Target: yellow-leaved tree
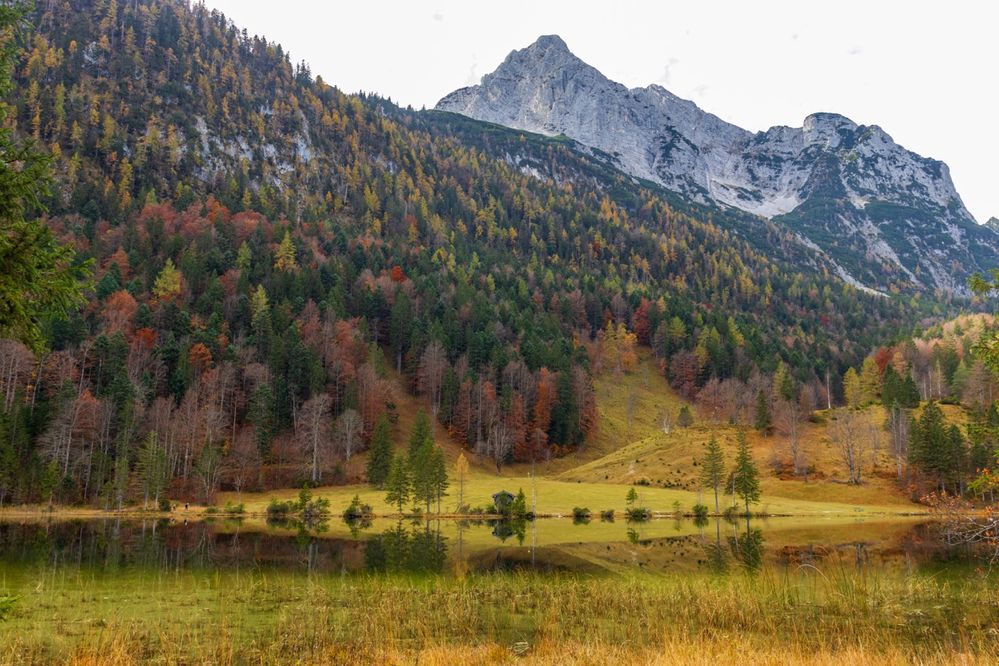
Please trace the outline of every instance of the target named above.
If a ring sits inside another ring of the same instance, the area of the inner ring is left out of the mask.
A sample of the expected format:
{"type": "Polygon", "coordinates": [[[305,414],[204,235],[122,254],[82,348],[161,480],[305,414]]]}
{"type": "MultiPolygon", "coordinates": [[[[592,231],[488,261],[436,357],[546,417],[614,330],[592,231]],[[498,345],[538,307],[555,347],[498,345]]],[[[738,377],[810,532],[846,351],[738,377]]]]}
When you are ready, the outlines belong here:
{"type": "Polygon", "coordinates": [[[460,453],[455,465],[455,470],[458,481],[459,488],[458,507],[459,511],[461,511],[464,504],[463,492],[464,490],[464,483],[469,471],[469,463],[463,452],[460,453]]]}
{"type": "Polygon", "coordinates": [[[286,231],[284,236],[276,252],[274,268],[280,271],[291,272],[297,269],[296,253],[295,248],[290,236],[290,233],[286,231]]]}
{"type": "Polygon", "coordinates": [[[181,292],[183,287],[182,276],[180,272],[175,266],[172,259],[168,258],[163,268],[154,283],[153,292],[158,299],[166,300],[177,297],[181,292]]]}

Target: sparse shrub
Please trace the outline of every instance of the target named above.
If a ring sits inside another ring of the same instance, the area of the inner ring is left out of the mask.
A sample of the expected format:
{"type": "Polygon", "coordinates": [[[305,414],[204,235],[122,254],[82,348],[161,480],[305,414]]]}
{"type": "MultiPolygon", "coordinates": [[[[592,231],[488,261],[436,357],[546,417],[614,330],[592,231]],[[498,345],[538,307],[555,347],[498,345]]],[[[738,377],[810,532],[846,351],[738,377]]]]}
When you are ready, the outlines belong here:
{"type": "Polygon", "coordinates": [[[680,427],[690,427],[693,423],[693,417],[688,406],[684,404],[679,411],[677,422],[680,427]]]}
{"type": "Polygon", "coordinates": [[[266,510],[267,519],[280,520],[288,518],[292,512],[293,502],[282,502],[275,498],[270,501],[266,510]]]}
{"type": "Polygon", "coordinates": [[[625,510],[626,519],[630,522],[645,522],[651,519],[652,513],[649,509],[642,507],[631,507],[625,510]]]}
{"type": "Polygon", "coordinates": [[[572,510],[573,518],[575,522],[589,522],[591,516],[591,512],[588,508],[582,507],[574,507],[572,510]]]}
{"type": "Polygon", "coordinates": [[[344,521],[350,524],[353,523],[370,524],[373,517],[373,511],[370,505],[361,502],[358,495],[355,495],[350,504],[345,510],[342,515],[344,521]]]}
{"type": "Polygon", "coordinates": [[[693,506],[693,515],[696,520],[702,519],[706,521],[708,517],[709,513],[709,507],[703,504],[699,503],[693,506]]]}
{"type": "Polygon", "coordinates": [[[162,512],[170,512],[172,509],[172,504],[168,498],[161,498],[159,501],[159,510],[162,512]]]}
{"type": "Polygon", "coordinates": [[[325,498],[313,498],[310,490],[303,488],[299,493],[298,501],[291,500],[283,502],[273,498],[267,508],[267,515],[268,521],[275,522],[285,521],[293,517],[300,519],[305,526],[310,528],[320,526],[329,519],[330,512],[329,507],[329,500],[325,498]]]}
{"type": "Polygon", "coordinates": [[[600,512],[600,517],[601,521],[608,522],[614,522],[615,516],[615,511],[612,509],[608,509],[600,512]]]}

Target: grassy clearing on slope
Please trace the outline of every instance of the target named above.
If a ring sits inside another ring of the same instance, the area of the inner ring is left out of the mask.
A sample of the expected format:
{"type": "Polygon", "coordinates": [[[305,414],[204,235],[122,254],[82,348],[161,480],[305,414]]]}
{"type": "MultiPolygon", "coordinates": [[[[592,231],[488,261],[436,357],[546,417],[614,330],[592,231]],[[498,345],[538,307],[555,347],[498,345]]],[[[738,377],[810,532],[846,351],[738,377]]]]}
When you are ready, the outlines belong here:
{"type": "MultiPolygon", "coordinates": [[[[832,429],[840,410],[816,412],[818,422],[807,422],[800,425],[800,440],[812,470],[808,481],[789,473],[790,454],[787,437],[779,432],[766,437],[751,429],[746,431],[754,458],[761,472],[761,485],[765,495],[790,499],[837,503],[912,506],[912,502],[895,481],[896,463],[889,449],[889,437],[883,426],[886,416],[884,408],[876,404],[863,413],[876,437],[871,444],[869,458],[863,469],[863,479],[860,485],[846,484],[847,472],[840,450],[834,440],[832,429]]],[[[601,457],[561,471],[556,478],[567,481],[628,484],[647,483],[655,487],[694,490],[699,487],[699,460],[709,439],[713,436],[721,443],[728,461],[734,460],[738,427],[709,423],[695,416],[695,424],[687,428],[675,428],[668,434],[657,428],[638,439],[624,444],[601,457]]],[[[962,424],[967,421],[966,411],[957,406],[941,405],[948,422],[962,424]]]]}
{"type": "MultiPolygon", "coordinates": [[[[652,435],[661,431],[661,414],[667,410],[675,416],[684,402],[672,389],[658,368],[649,349],[639,349],[639,363],[636,371],[618,376],[611,372],[607,372],[594,378],[594,388],[597,400],[598,429],[576,453],[544,463],[540,468],[543,474],[552,475],[564,472],[588,461],[594,460],[611,453],[630,443],[652,435]]],[[[525,473],[530,465],[513,465],[513,473],[525,473]]]]}

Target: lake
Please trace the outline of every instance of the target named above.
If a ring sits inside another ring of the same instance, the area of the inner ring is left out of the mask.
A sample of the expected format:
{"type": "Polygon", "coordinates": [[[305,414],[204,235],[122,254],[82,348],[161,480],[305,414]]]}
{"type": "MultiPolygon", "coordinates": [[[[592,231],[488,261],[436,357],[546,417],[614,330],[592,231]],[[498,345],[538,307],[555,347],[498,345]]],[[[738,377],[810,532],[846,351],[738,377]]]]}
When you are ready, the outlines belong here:
{"type": "Polygon", "coordinates": [[[853,567],[858,569],[939,568],[963,554],[937,546],[926,518],[858,520],[839,518],[777,518],[747,521],[712,520],[700,526],[690,519],[660,519],[639,523],[621,521],[542,519],[531,522],[378,519],[366,525],[348,525],[338,518],[308,529],[293,523],[271,523],[258,519],[222,518],[190,522],[164,519],[43,520],[29,519],[0,521],[0,557],[6,589],[16,593],[17,582],[46,570],[50,574],[88,575],[98,578],[133,572],[271,572],[351,575],[384,572],[430,573],[445,576],[460,572],[530,569],[592,575],[626,574],[630,572],[688,572],[696,570],[762,569],[853,567]]]}

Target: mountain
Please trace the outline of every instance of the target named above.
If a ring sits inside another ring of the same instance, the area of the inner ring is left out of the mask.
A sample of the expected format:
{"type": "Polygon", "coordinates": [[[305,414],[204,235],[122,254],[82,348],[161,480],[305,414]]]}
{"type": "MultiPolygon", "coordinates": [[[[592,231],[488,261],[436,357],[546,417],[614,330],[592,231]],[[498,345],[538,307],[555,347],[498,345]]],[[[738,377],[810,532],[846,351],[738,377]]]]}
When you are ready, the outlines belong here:
{"type": "Polygon", "coordinates": [[[457,90],[440,100],[436,109],[549,136],[563,135],[610,154],[619,168],[639,178],[650,180],[695,201],[731,207],[773,220],[797,234],[804,243],[825,253],[845,280],[879,290],[910,287],[965,293],[969,273],[999,266],[999,234],[977,223],[961,201],[944,163],[917,155],[896,144],[880,127],[859,125],[838,114],[818,113],[806,117],[801,128],[777,127],[755,134],[730,124],[656,85],[631,89],[612,81],[571,53],[559,36],[544,36],[525,49],[515,51],[478,85],[457,90]]]}
{"type": "Polygon", "coordinates": [[[38,357],[12,340],[0,340],[0,394],[30,396],[33,408],[0,415],[0,480],[18,478],[12,496],[37,502],[51,477],[62,501],[118,502],[144,441],[162,443],[176,489],[198,494],[196,462],[225,454],[224,484],[286,485],[358,478],[332,437],[310,437],[343,417],[364,446],[381,416],[398,417],[400,392],[426,408],[459,443],[496,464],[540,454],[562,455],[585,443],[598,423],[594,376],[635,366],[637,345],[686,397],[728,379],[753,382],[782,368],[816,390],[874,348],[949,310],[948,299],[870,295],[838,279],[831,264],[782,226],[736,209],[698,203],[620,171],[612,156],[563,137],[543,137],[449,113],[405,110],[377,97],[345,94],[291,61],[282,46],[244,32],[219,13],[187,0],[37,2],[30,18],[35,28],[13,66],[14,88],[6,100],[10,123],[50,152],[54,177],[44,222],[94,268],[96,285],[78,316],[44,323],[49,354],[38,357]],[[309,456],[307,442],[327,447],[309,456]]]}

